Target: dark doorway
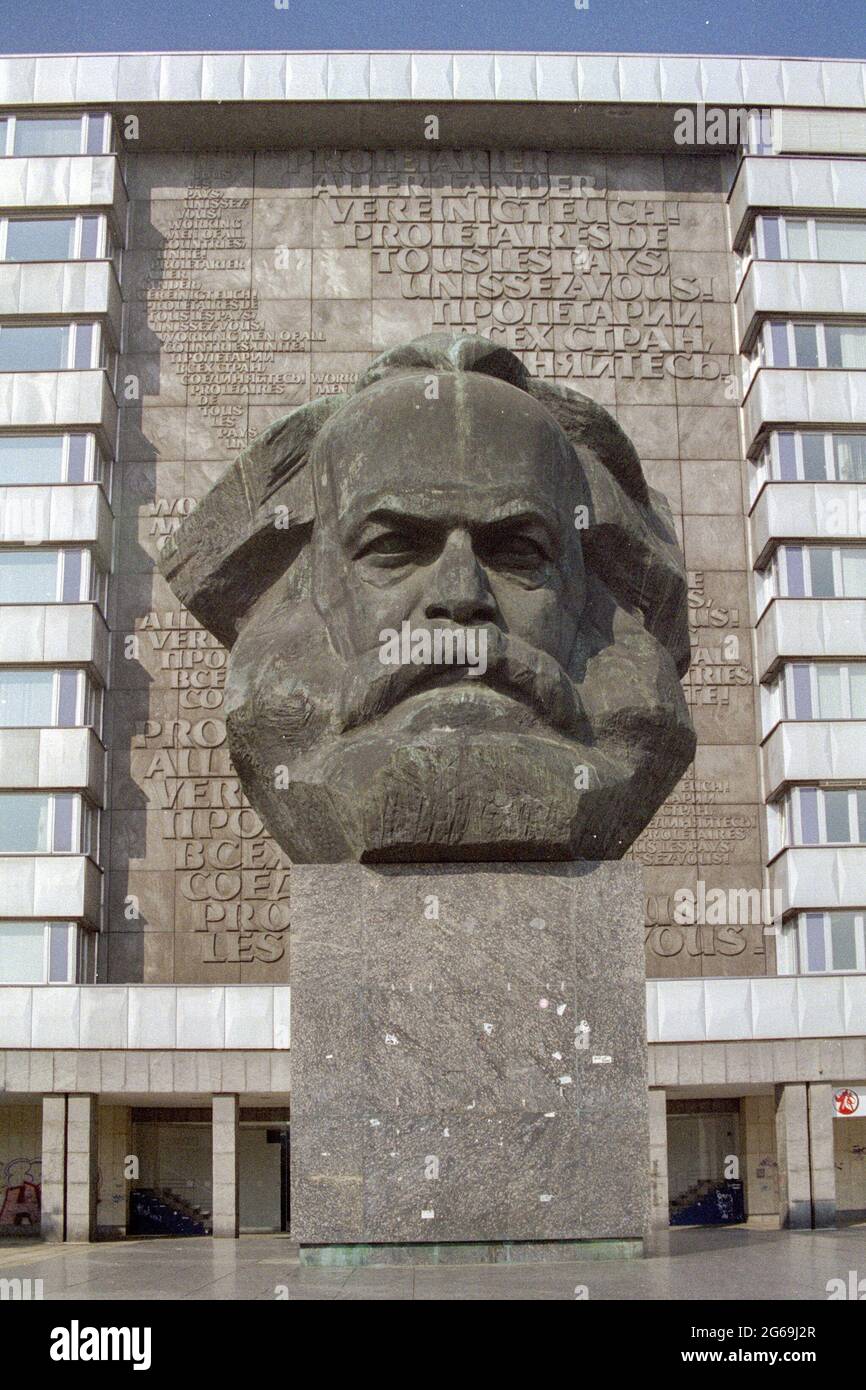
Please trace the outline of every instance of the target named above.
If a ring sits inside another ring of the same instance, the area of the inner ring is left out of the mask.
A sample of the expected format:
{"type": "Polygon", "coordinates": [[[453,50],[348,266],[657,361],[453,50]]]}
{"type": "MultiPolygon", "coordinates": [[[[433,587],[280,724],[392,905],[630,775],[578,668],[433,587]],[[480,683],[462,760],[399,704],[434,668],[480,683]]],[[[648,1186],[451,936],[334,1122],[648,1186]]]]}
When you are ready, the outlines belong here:
{"type": "Polygon", "coordinates": [[[289,1126],[285,1125],[278,1129],[268,1129],[268,1143],[280,1143],[280,1232],[286,1232],[290,1231],[290,1135],[289,1126]]]}

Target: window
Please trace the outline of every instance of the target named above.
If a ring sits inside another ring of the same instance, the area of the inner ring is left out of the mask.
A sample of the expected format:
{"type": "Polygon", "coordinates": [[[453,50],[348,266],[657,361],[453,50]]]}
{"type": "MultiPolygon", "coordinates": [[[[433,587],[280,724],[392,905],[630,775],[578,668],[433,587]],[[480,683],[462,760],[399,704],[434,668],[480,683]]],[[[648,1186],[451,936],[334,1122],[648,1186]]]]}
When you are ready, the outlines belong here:
{"type": "Polygon", "coordinates": [[[804,786],[793,788],[783,797],[773,804],[773,815],[770,819],[772,854],[789,846],[865,844],[866,840],[866,789],[857,787],[847,788],[804,786]]]}
{"type": "Polygon", "coordinates": [[[77,154],[81,152],[82,131],[80,118],[56,119],[16,118],[12,153],[20,156],[77,154]]]}
{"type": "Polygon", "coordinates": [[[772,260],[793,260],[866,261],[866,220],[814,218],[783,216],[759,216],[750,241],[750,253],[757,258],[772,260]]]}
{"type": "Polygon", "coordinates": [[[36,668],[14,669],[0,667],[0,727],[72,727],[89,725],[99,733],[101,725],[101,691],[87,676],[85,672],[73,669],[56,670],[36,668]]]}
{"type": "Polygon", "coordinates": [[[791,326],[793,330],[793,350],[792,363],[804,368],[817,368],[819,364],[819,358],[817,334],[817,325],[809,323],[796,323],[791,326]]]}
{"type": "Polygon", "coordinates": [[[74,936],[70,949],[70,966],[75,968],[75,980],[80,983],[94,983],[96,976],[96,934],[82,925],[74,928],[74,936]],[[74,948],[75,955],[71,954],[74,948]]]}
{"type": "Polygon", "coordinates": [[[824,330],[826,358],[827,367],[860,370],[866,368],[866,326],[854,325],[826,325],[824,330]]]}
{"type": "Polygon", "coordinates": [[[50,371],[70,369],[88,369],[101,365],[99,348],[101,336],[98,325],[93,323],[69,323],[65,324],[0,324],[0,371],[50,371]]]}
{"type": "Polygon", "coordinates": [[[0,924],[0,980],[3,984],[20,983],[35,983],[44,981],[46,976],[45,949],[46,923],[4,922],[0,924]]]}
{"type": "Polygon", "coordinates": [[[19,219],[5,220],[5,242],[3,259],[7,261],[45,261],[70,259],[73,254],[76,219],[59,219],[19,219]]]}
{"type": "Polygon", "coordinates": [[[48,483],[105,481],[107,472],[104,458],[93,434],[57,434],[53,435],[0,435],[0,486],[50,484],[48,483]]]}
{"type": "Polygon", "coordinates": [[[856,433],[805,431],[772,431],[751,472],[750,483],[751,501],[755,500],[765,482],[823,482],[827,481],[866,482],[866,432],[856,433]]]}
{"type": "Polygon", "coordinates": [[[0,219],[0,259],[9,262],[58,261],[77,259],[113,258],[115,249],[104,217],[96,214],[86,214],[71,217],[9,218],[0,219]]]}
{"type": "Polygon", "coordinates": [[[783,545],[776,551],[770,564],[765,571],[761,584],[763,605],[769,601],[770,597],[809,598],[838,598],[866,597],[866,546],[799,546],[783,545]]]}
{"type": "Polygon", "coordinates": [[[113,384],[116,361],[116,354],[109,344],[99,324],[90,321],[60,324],[0,324],[0,371],[13,371],[17,372],[104,368],[113,384]]]}
{"type": "Polygon", "coordinates": [[[812,223],[817,258],[821,260],[846,261],[866,261],[866,223],[850,221],[829,221],[819,220],[812,223]]]}
{"type": "Polygon", "coordinates": [[[0,792],[0,854],[42,854],[55,853],[96,854],[98,850],[98,814],[82,796],[70,793],[0,792]]]}
{"type": "Polygon", "coordinates": [[[0,552],[0,603],[53,602],[60,600],[65,588],[62,575],[65,567],[65,554],[60,551],[34,549],[19,551],[12,550],[0,552]]]}
{"type": "Polygon", "coordinates": [[[766,259],[777,260],[782,258],[782,253],[780,235],[780,218],[758,218],[750,239],[750,253],[753,257],[766,259]]]}
{"type": "Polygon", "coordinates": [[[103,604],[105,595],[105,575],[95,564],[89,551],[78,549],[54,549],[31,547],[25,549],[0,549],[0,604],[50,603],[55,602],[71,603],[93,601],[103,604]]]}
{"type": "Polygon", "coordinates": [[[848,370],[858,370],[866,367],[866,324],[856,323],[842,325],[781,320],[769,320],[763,324],[750,360],[753,369],[758,366],[781,368],[794,367],[809,369],[824,368],[840,368],[848,370]]]}
{"type": "Polygon", "coordinates": [[[810,253],[808,224],[805,220],[797,219],[789,219],[786,226],[788,249],[788,256],[792,259],[808,259],[810,253]]]}
{"type": "Polygon", "coordinates": [[[13,116],[0,120],[0,155],[31,156],[48,156],[107,153],[111,150],[112,134],[109,118],[103,113],[89,113],[83,116],[79,115],[64,117],[25,117],[13,116]]]}
{"type": "Polygon", "coordinates": [[[32,371],[65,369],[70,366],[71,325],[0,325],[0,371],[32,371]]]}
{"type": "Polygon", "coordinates": [[[84,927],[70,922],[24,921],[0,921],[0,984],[89,983],[93,981],[93,932],[84,927]]]}
{"type": "Polygon", "coordinates": [[[866,952],[864,948],[864,913],[860,911],[802,912],[785,924],[780,939],[779,973],[785,975],[853,972],[866,970],[866,952]]]}
{"type": "Polygon", "coordinates": [[[866,482],[866,434],[834,434],[829,436],[832,446],[834,477],[841,481],[866,482]]]}
{"type": "Polygon", "coordinates": [[[781,702],[780,717],[799,720],[866,719],[866,662],[855,662],[844,664],[819,662],[813,663],[787,663],[779,679],[781,702]]]}

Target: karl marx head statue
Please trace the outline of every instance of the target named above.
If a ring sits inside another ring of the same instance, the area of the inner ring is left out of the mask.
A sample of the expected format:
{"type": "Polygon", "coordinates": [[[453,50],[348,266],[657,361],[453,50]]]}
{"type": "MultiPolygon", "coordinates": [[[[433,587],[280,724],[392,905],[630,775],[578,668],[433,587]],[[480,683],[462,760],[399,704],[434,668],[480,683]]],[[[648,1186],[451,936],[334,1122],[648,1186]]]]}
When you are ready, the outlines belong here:
{"type": "Polygon", "coordinates": [[[400,346],[376,358],[351,394],[320,399],[281,418],[254,441],[184,523],[163,551],[162,570],[183,604],[231,650],[225,704],[231,754],[248,797],[277,841],[295,862],[608,859],[620,857],[671,790],[693,757],[695,740],[679,681],[689,660],[686,578],[667,503],[647,486],[635,449],[608,412],[581,394],[532,379],[514,354],[478,336],[435,335],[400,346]]]}

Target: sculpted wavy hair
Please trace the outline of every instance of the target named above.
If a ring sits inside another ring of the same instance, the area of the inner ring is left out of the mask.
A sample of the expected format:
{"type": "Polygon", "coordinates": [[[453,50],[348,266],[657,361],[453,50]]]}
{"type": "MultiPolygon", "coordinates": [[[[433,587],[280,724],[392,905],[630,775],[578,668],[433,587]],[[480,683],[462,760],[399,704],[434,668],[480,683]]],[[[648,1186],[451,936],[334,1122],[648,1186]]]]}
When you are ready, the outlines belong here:
{"type": "MultiPolygon", "coordinates": [[[[689,665],[686,576],[670,511],[665,497],[647,486],[637,451],[608,411],[581,393],[531,377],[514,353],[479,336],[428,335],[381,354],[360,378],[352,393],[357,395],[384,378],[395,375],[476,372],[503,380],[535,398],[552,414],[571,443],[586,477],[590,497],[588,521],[581,535],[587,569],[604,581],[621,605],[639,610],[649,631],[669,650],[681,676],[689,665]]],[[[316,434],[351,398],[345,393],[315,400],[274,421],[239,457],[164,546],[159,566],[176,594],[197,619],[230,649],[245,614],[279,574],[290,567],[309,541],[314,518],[313,492],[307,466],[316,434]]]]}

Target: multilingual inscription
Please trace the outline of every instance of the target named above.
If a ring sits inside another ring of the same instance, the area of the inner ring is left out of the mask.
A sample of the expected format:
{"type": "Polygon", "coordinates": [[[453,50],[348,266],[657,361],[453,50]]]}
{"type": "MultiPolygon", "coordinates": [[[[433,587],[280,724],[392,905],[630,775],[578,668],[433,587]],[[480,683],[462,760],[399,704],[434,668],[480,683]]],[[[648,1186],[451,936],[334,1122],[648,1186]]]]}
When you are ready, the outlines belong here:
{"type": "Polygon", "coordinates": [[[180,214],[166,232],[164,246],[152,254],[144,285],[149,323],[189,392],[190,401],[201,410],[229,449],[241,450],[247,441],[246,415],[247,397],[280,398],[291,388],[306,385],[307,373],[293,368],[288,358],[309,349],[311,335],[292,330],[271,331],[260,318],[258,295],[251,287],[215,288],[196,282],[196,272],[249,271],[249,213],[251,198],[231,197],[209,186],[189,187],[180,214]],[[243,253],[228,257],[215,250],[243,253]]]}
{"type": "Polygon", "coordinates": [[[684,686],[687,701],[692,705],[725,705],[729,703],[731,688],[753,685],[753,673],[748,659],[748,637],[730,629],[740,629],[739,607],[723,605],[706,592],[703,572],[689,572],[689,617],[692,641],[691,665],[684,686]]]}
{"type": "Polygon", "coordinates": [[[393,188],[384,194],[346,192],[352,171],[334,157],[318,180],[315,195],[326,198],[333,225],[343,231],[343,246],[370,250],[375,285],[396,283],[404,299],[432,301],[432,328],[477,331],[523,354],[532,373],[566,380],[606,377],[622,380],[673,378],[715,380],[731,369],[728,355],[713,356],[718,349],[704,328],[702,305],[725,297],[712,275],[675,275],[671,269],[668,229],[681,221],[677,200],[610,193],[591,175],[551,172],[546,156],[520,155],[487,170],[466,160],[462,169],[452,162],[392,170],[393,188]]]}
{"type": "Polygon", "coordinates": [[[228,755],[226,730],[221,714],[227,659],[227,652],[185,611],[148,612],[138,625],[139,638],[148,644],[158,672],[180,693],[179,706],[186,717],[168,720],[148,719],[133,739],[133,754],[150,807],[161,812],[161,835],[175,847],[176,892],[186,905],[185,915],[195,933],[203,964],[275,963],[284,957],[289,920],[289,865],[246,800],[228,755]]]}
{"type": "MultiPolygon", "coordinates": [[[[250,157],[240,178],[235,159],[189,158],[187,184],[160,212],[161,244],[129,248],[123,282],[136,284],[155,345],[182,388],[191,426],[213,440],[214,460],[231,458],[271,419],[309,398],[349,391],[374,353],[414,332],[467,328],[507,344],[538,375],[573,384],[608,403],[627,402],[730,400],[729,282],[720,258],[686,252],[695,206],[660,180],[641,181],[639,161],[527,151],[328,151],[250,157]],[[347,307],[373,305],[372,331],[356,328],[347,307]]],[[[150,709],[132,738],[132,775],[155,819],[174,886],[174,923],[209,978],[287,977],[289,867],[246,802],[228,757],[222,711],[227,654],[187,613],[149,603],[133,626],[151,684],[150,709]]],[[[631,852],[646,865],[649,967],[668,960],[673,970],[700,955],[710,970],[764,945],[736,926],[677,925],[664,905],[680,875],[737,873],[740,863],[757,862],[757,806],[731,803],[731,779],[689,777],[682,782],[631,852]]],[[[730,721],[752,685],[748,613],[727,599],[717,574],[689,574],[693,658],[684,687],[697,719],[730,721]]],[[[201,470],[177,486],[161,484],[140,507],[139,537],[152,557],[194,506],[210,480],[201,470]]],[[[140,413],[145,437],[160,399],[140,413]]],[[[720,197],[704,203],[708,216],[721,208],[720,197]]]]}
{"type": "Polygon", "coordinates": [[[730,805],[724,799],[731,793],[728,781],[697,780],[691,772],[680,783],[635,843],[632,854],[646,865],[726,865],[737,860],[737,847],[748,841],[757,829],[757,817],[753,810],[730,805]]]}

